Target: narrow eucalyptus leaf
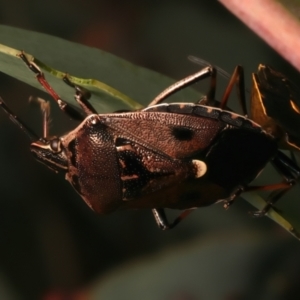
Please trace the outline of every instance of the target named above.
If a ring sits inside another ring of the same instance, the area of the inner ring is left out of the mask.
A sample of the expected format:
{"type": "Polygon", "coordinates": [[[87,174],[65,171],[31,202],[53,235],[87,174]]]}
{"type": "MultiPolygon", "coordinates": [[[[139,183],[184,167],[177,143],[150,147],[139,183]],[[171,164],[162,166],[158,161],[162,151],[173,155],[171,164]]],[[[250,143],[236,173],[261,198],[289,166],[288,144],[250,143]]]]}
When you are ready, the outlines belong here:
{"type": "MultiPolygon", "coordinates": [[[[76,105],[73,97],[74,91],[63,83],[61,79],[65,73],[70,75],[74,83],[78,83],[91,90],[93,95],[91,102],[100,113],[111,111],[118,109],[138,109],[150,102],[160,92],[175,81],[163,75],[145,68],[137,66],[125,60],[98,49],[92,48],[55,37],[49,35],[1,25],[0,28],[0,71],[37,88],[42,89],[32,74],[17,55],[23,50],[27,54],[29,59],[33,60],[43,71],[49,82],[65,101],[76,105]]],[[[197,100],[201,96],[194,90],[189,88],[173,96],[172,101],[187,101],[192,102],[197,100]]]]}

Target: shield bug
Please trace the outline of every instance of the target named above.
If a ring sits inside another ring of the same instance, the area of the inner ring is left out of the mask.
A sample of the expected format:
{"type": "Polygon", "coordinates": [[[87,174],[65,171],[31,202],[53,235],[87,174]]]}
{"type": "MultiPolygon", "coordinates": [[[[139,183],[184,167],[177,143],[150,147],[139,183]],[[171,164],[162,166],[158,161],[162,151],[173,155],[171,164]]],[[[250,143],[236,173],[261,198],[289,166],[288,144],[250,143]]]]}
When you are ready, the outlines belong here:
{"type": "Polygon", "coordinates": [[[206,77],[211,77],[210,91],[201,101],[214,99],[216,73],[214,67],[207,67],[169,87],[151,102],[149,106],[140,111],[105,114],[98,114],[88,101],[89,93],[81,87],[73,84],[65,76],[64,81],[75,89],[75,97],[86,116],[82,116],[78,111],[64,102],[48,83],[38,67],[21,52],[20,57],[36,75],[38,80],[51,95],[63,111],[73,118],[81,122],[75,129],[60,137],[49,137],[48,132],[48,111],[44,112],[43,137],[39,138],[15,116],[6,104],[1,99],[0,104],[3,109],[20,128],[27,133],[32,141],[30,149],[36,159],[55,171],[60,171],[66,173],[66,178],[87,204],[98,213],[109,213],[118,209],[143,208],[151,209],[158,225],[162,229],[172,228],[188,215],[192,209],[222,201],[229,204],[243,191],[254,189],[275,189],[280,191],[292,185],[299,176],[300,171],[289,158],[279,151],[274,137],[261,128],[261,126],[243,116],[218,108],[197,103],[160,103],[178,90],[206,77]],[[254,187],[248,186],[261,171],[270,160],[284,177],[284,182],[265,187],[254,187]],[[165,208],[185,210],[170,224],[164,212],[165,208]]]}

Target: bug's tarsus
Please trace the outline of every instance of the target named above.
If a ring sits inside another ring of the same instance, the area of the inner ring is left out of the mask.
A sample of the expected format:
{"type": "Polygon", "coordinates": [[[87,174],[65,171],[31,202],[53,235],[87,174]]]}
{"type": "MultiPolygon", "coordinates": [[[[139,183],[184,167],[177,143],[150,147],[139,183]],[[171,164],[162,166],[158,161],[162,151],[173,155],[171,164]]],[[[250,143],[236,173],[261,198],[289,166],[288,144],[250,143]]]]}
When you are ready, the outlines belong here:
{"type": "Polygon", "coordinates": [[[274,191],[269,195],[265,205],[262,210],[253,211],[249,212],[252,217],[259,218],[265,216],[270,210],[271,209],[276,210],[274,211],[278,212],[278,210],[274,205],[277,201],[283,197],[285,193],[290,189],[287,188],[285,189],[274,191]]]}
{"type": "Polygon", "coordinates": [[[24,51],[20,51],[22,52],[16,56],[19,56],[20,57],[30,70],[39,76],[42,73],[38,66],[34,63],[33,62],[29,62],[29,61],[26,56],[24,51]]]}
{"type": "Polygon", "coordinates": [[[231,195],[228,199],[222,200],[223,206],[225,210],[229,209],[229,208],[235,201],[238,197],[240,195],[245,191],[245,187],[244,187],[241,186],[237,188],[231,195]]]}
{"type": "Polygon", "coordinates": [[[90,92],[82,87],[71,82],[68,76],[66,74],[63,78],[63,81],[68,85],[75,89],[75,99],[79,104],[86,115],[94,114],[98,114],[98,113],[94,107],[92,106],[88,100],[91,96],[90,92]]]}
{"type": "Polygon", "coordinates": [[[202,66],[203,67],[204,67],[208,66],[213,65],[217,72],[219,74],[223,77],[227,79],[228,79],[232,76],[230,74],[223,69],[218,66],[215,65],[201,58],[191,55],[189,55],[188,57],[188,61],[189,60],[192,62],[202,66]]]}
{"type": "Polygon", "coordinates": [[[152,209],[152,212],[154,217],[157,224],[160,229],[165,230],[171,229],[175,227],[177,225],[184,219],[192,212],[193,212],[195,208],[190,208],[192,209],[187,209],[182,212],[172,223],[169,223],[164,209],[152,209]]]}
{"type": "Polygon", "coordinates": [[[18,56],[20,57],[30,70],[36,74],[36,77],[39,82],[43,87],[51,96],[57,103],[60,109],[70,116],[71,118],[76,120],[83,121],[84,119],[82,115],[75,109],[62,100],[60,97],[54,90],[47,81],[43,73],[40,69],[34,62],[30,62],[22,51],[18,56]]]}

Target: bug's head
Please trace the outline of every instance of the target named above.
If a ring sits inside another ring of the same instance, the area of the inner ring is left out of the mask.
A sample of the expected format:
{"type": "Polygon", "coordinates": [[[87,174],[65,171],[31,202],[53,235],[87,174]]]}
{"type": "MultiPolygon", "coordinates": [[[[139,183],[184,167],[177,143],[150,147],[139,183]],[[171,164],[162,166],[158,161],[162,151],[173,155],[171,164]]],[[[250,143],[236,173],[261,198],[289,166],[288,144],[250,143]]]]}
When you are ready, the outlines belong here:
{"type": "Polygon", "coordinates": [[[67,158],[63,147],[60,138],[55,137],[48,140],[44,139],[41,139],[35,142],[31,142],[30,149],[32,153],[37,160],[56,172],[58,171],[67,170],[68,165],[67,162],[67,158]]]}

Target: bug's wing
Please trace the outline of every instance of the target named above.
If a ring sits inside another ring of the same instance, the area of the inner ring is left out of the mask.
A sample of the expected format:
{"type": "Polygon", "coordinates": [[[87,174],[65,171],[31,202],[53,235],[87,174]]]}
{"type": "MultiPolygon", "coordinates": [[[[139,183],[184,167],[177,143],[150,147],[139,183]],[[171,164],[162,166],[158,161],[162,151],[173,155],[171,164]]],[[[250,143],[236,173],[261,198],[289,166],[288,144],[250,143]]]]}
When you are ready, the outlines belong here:
{"type": "Polygon", "coordinates": [[[207,148],[220,131],[224,128],[225,124],[215,119],[206,117],[187,114],[182,114],[155,112],[143,112],[107,115],[105,123],[115,135],[117,133],[118,138],[124,138],[141,145],[155,153],[178,159],[185,158],[191,158],[207,148]]]}

